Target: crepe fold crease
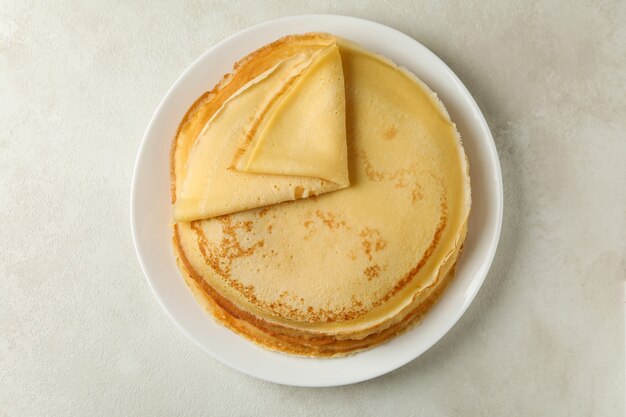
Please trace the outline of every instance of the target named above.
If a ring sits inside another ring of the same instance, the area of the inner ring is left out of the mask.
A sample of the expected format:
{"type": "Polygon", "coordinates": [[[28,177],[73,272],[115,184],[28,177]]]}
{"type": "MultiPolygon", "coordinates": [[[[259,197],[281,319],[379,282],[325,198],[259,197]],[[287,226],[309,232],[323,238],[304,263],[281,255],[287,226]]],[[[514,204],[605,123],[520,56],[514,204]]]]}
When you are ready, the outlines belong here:
{"type": "Polygon", "coordinates": [[[367,349],[384,342],[415,324],[433,306],[452,278],[466,237],[471,198],[468,165],[458,132],[437,96],[418,78],[384,58],[329,34],[289,35],[250,54],[235,65],[234,71],[194,103],[183,119],[171,148],[172,199],[174,206],[173,245],[181,273],[197,299],[219,322],[263,347],[297,355],[327,357],[340,356],[367,349]]]}

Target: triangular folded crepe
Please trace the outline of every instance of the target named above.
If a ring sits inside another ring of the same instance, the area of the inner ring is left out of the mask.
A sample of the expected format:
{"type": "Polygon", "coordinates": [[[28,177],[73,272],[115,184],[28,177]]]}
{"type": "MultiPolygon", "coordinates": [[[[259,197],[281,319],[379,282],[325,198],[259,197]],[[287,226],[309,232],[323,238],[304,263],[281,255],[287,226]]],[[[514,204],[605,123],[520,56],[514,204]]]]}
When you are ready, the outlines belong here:
{"type": "Polygon", "coordinates": [[[233,78],[243,85],[228,96],[208,120],[189,151],[184,169],[180,173],[182,177],[177,183],[174,208],[174,220],[178,222],[200,220],[334,191],[348,186],[345,122],[345,97],[340,55],[334,42],[323,38],[318,43],[293,49],[290,55],[270,56],[263,64],[269,68],[253,77],[251,71],[235,71],[233,78]],[[235,165],[244,160],[246,164],[239,171],[235,165]],[[298,155],[304,151],[309,155],[298,155]]]}
{"type": "Polygon", "coordinates": [[[251,132],[252,139],[236,164],[236,169],[242,172],[275,174],[319,178],[345,186],[349,185],[347,157],[345,117],[345,96],[343,71],[338,46],[332,45],[319,53],[307,69],[296,81],[294,86],[275,103],[270,111],[251,132]]]}

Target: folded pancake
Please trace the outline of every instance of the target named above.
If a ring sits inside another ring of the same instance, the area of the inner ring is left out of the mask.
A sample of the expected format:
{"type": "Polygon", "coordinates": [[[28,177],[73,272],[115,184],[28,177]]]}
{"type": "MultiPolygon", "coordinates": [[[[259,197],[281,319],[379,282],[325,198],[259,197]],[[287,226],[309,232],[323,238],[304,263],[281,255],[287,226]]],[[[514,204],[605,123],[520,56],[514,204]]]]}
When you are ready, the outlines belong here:
{"type": "Polygon", "coordinates": [[[338,46],[332,45],[319,53],[303,75],[296,80],[295,85],[277,101],[276,105],[253,133],[252,140],[246,144],[245,150],[237,160],[236,169],[245,172],[291,175],[318,178],[333,182],[345,187],[349,185],[347,157],[345,118],[345,99],[343,71],[338,46]]]}
{"type": "Polygon", "coordinates": [[[222,103],[221,107],[209,118],[188,153],[174,207],[175,221],[190,221],[208,218],[345,188],[349,185],[346,146],[344,80],[338,48],[334,42],[328,45],[320,40],[319,44],[298,49],[292,56],[281,56],[272,61],[270,68],[245,83],[222,103]],[[242,160],[242,168],[232,167],[237,160],[242,160]]]}
{"type": "MultiPolygon", "coordinates": [[[[173,242],[181,271],[196,296],[220,322],[264,347],[305,356],[339,356],[378,345],[411,326],[433,305],[453,275],[465,239],[470,205],[468,166],[457,130],[437,97],[413,75],[382,58],[345,41],[337,39],[345,87],[345,118],[349,187],[314,197],[249,209],[203,220],[175,222],[173,242]]],[[[304,163],[293,168],[297,178],[339,185],[341,172],[331,179],[306,167],[306,155],[297,155],[287,142],[288,137],[322,155],[328,151],[314,143],[318,129],[285,124],[270,117],[258,124],[262,128],[246,142],[236,144],[229,152],[234,152],[236,169],[263,172],[264,161],[284,155],[304,163]]],[[[194,142],[193,135],[180,132],[197,132],[197,142],[203,139],[197,124],[206,124],[221,107],[213,104],[216,95],[208,95],[190,109],[173,144],[172,177],[176,201],[181,196],[178,176],[194,142]]],[[[285,37],[244,59],[253,69],[259,54],[272,54],[288,60],[303,46],[330,36],[311,34],[285,37]]],[[[306,113],[306,87],[276,99],[273,114],[289,116],[306,113]]],[[[301,80],[337,77],[330,67],[320,71],[309,64],[301,80]]],[[[244,85],[268,69],[262,66],[239,82],[244,85]]],[[[326,54],[314,56],[310,63],[324,62],[326,54]]],[[[224,192],[222,198],[238,198],[238,194],[224,192]]],[[[329,98],[324,113],[333,112],[329,98]]],[[[240,66],[229,79],[236,79],[240,66]]],[[[267,175],[270,182],[278,175],[267,175]]],[[[239,89],[231,89],[230,98],[239,89]]]]}

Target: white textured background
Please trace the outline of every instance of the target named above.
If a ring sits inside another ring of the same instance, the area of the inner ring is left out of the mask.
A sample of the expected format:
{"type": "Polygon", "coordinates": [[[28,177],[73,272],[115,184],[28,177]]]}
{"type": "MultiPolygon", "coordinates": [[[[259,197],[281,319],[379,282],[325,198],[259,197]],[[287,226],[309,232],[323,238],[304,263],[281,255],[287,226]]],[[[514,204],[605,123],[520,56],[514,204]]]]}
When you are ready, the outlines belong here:
{"type": "Polygon", "coordinates": [[[440,1],[263,1],[52,1],[0,0],[0,416],[252,416],[260,415],[423,416],[624,416],[624,312],[626,263],[626,1],[565,2],[440,1]],[[406,32],[442,57],[468,86],[491,126],[501,158],[505,189],[505,216],[502,239],[493,268],[472,307],[447,336],[426,354],[396,372],[369,382],[333,389],[302,389],[275,385],[250,378],[215,362],[187,339],[164,314],[147,286],[133,251],[129,223],[129,188],[135,155],[145,127],[161,98],[184,68],[214,43],[253,24],[281,16],[307,13],[339,13],[372,19],[406,32]]]}

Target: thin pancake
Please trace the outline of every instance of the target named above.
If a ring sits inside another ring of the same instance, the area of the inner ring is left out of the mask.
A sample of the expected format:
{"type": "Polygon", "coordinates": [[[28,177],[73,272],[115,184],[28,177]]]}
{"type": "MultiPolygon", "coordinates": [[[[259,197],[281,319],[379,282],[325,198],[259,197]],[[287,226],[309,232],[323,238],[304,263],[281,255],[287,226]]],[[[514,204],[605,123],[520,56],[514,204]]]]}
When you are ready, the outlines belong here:
{"type": "Polygon", "coordinates": [[[341,64],[337,46],[333,43],[326,46],[322,39],[318,45],[304,46],[291,56],[281,57],[270,68],[244,84],[222,103],[221,107],[212,114],[188,151],[174,207],[174,219],[179,222],[204,219],[332,191],[348,186],[347,173],[344,89],[341,64]],[[260,137],[249,152],[243,152],[247,163],[243,170],[232,169],[233,161],[255,136],[260,137]],[[324,134],[312,138],[312,130],[303,128],[298,132],[290,131],[289,126],[314,126],[324,134]],[[300,102],[308,98],[306,105],[321,110],[316,113],[291,104],[295,98],[300,102]],[[306,152],[306,164],[294,159],[294,154],[306,152]],[[323,111],[323,106],[329,103],[335,106],[335,113],[323,111]],[[264,128],[257,136],[255,132],[259,124],[264,128]]]}
{"type": "Polygon", "coordinates": [[[344,78],[339,50],[336,45],[332,45],[319,53],[303,74],[276,104],[276,108],[266,117],[253,135],[252,139],[237,162],[236,168],[244,172],[277,174],[318,178],[339,184],[345,187],[349,186],[346,139],[344,78]]]}

